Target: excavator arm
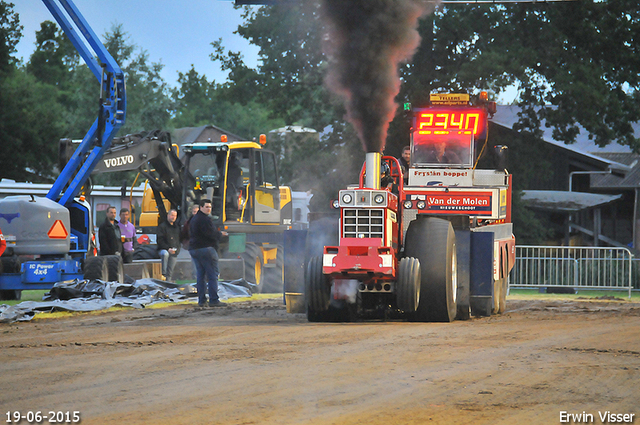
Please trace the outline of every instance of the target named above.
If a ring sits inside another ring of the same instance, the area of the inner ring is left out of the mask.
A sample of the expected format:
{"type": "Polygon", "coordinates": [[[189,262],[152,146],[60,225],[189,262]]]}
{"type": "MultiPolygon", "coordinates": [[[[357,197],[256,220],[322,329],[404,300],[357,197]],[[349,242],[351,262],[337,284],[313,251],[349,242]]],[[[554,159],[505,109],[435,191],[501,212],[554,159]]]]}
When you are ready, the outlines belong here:
{"type": "Polygon", "coordinates": [[[154,194],[161,218],[166,216],[163,198],[169,200],[171,207],[181,212],[184,183],[195,185],[195,179],[185,172],[185,167],[177,155],[176,148],[172,146],[170,133],[159,130],[131,135],[114,139],[112,147],[106,152],[94,169],[94,173],[129,171],[138,171],[146,178],[154,194]]]}

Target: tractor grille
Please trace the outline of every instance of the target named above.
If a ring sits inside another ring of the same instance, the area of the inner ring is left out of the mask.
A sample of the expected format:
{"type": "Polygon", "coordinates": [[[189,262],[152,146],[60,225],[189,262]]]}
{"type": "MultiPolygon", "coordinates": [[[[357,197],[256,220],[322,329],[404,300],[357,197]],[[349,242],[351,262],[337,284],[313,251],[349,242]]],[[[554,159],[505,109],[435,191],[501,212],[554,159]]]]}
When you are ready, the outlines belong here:
{"type": "Polygon", "coordinates": [[[411,208],[413,209],[403,209],[402,224],[403,241],[404,239],[405,241],[406,233],[410,223],[417,218],[418,213],[417,209],[411,208]]]}
{"type": "Polygon", "coordinates": [[[343,209],[343,221],[342,226],[344,238],[384,238],[383,209],[343,209]]]}

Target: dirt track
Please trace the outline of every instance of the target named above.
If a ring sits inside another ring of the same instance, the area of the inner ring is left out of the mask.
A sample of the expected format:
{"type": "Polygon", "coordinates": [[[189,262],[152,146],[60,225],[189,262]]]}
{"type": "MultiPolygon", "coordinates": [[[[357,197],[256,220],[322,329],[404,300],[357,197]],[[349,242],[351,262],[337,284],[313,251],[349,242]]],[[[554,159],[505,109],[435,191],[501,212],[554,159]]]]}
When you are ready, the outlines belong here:
{"type": "Polygon", "coordinates": [[[634,414],[634,423],[640,423],[640,304],[621,302],[509,301],[508,312],[501,316],[448,324],[389,322],[369,322],[334,324],[310,324],[303,315],[287,314],[279,301],[238,302],[227,308],[200,310],[183,304],[160,309],[116,311],[0,326],[0,404],[4,423],[7,411],[80,411],[83,424],[127,423],[208,424],[422,424],[427,423],[560,424],[560,412],[593,414],[594,423],[601,423],[597,411],[634,414]]]}

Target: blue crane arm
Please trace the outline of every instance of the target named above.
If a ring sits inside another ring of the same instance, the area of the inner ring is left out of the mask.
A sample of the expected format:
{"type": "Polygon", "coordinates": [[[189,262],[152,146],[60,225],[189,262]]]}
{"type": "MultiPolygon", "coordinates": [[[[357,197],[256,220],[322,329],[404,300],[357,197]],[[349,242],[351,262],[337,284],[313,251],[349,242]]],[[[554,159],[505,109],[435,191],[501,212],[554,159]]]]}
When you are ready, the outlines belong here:
{"type": "Polygon", "coordinates": [[[125,81],[124,75],[119,66],[104,46],[71,0],[42,0],[100,83],[100,96],[98,117],[89,130],[46,196],[62,205],[68,205],[78,194],[96,165],[110,146],[113,138],[125,122],[126,114],[126,104],[125,81]],[[76,26],[79,31],[74,28],[72,21],[76,26]]]}

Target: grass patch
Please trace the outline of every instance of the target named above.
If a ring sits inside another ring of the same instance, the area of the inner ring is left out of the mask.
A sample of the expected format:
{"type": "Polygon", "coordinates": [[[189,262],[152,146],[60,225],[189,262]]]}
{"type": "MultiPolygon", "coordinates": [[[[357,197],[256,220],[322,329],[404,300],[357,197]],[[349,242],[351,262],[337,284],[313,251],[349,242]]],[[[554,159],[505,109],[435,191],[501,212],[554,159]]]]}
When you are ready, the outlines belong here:
{"type": "Polygon", "coordinates": [[[590,300],[607,299],[614,296],[617,299],[634,302],[640,302],[640,291],[632,291],[630,300],[628,290],[578,290],[578,294],[553,294],[541,293],[536,289],[510,289],[509,295],[508,299],[531,299],[542,300],[546,299],[553,300],[569,300],[586,299],[590,300]]]}
{"type": "Polygon", "coordinates": [[[20,300],[6,300],[0,301],[0,304],[13,305],[19,304],[24,301],[41,301],[44,294],[49,292],[49,290],[27,290],[22,292],[20,300]]]}

